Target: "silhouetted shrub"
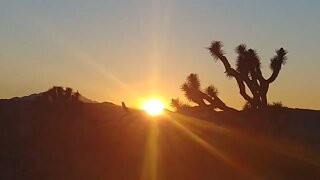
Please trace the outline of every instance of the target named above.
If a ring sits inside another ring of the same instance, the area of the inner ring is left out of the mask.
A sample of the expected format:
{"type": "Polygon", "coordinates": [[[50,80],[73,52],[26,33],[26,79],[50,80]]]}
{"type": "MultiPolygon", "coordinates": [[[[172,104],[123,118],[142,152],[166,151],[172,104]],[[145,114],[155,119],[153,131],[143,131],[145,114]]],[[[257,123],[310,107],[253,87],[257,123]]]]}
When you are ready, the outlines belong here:
{"type": "Polygon", "coordinates": [[[252,107],[250,103],[246,102],[243,107],[242,109],[245,111],[250,110],[252,110],[252,107]]]}
{"type": "Polygon", "coordinates": [[[60,86],[55,86],[53,87],[47,91],[40,94],[39,101],[43,105],[48,104],[46,105],[53,104],[57,104],[59,105],[72,103],[76,104],[81,103],[80,99],[80,95],[81,96],[79,92],[73,92],[72,88],[67,87],[66,89],[60,86]]]}
{"type": "Polygon", "coordinates": [[[274,102],[270,105],[268,106],[276,108],[282,108],[286,106],[283,106],[282,102],[280,101],[276,102],[274,102]]]}

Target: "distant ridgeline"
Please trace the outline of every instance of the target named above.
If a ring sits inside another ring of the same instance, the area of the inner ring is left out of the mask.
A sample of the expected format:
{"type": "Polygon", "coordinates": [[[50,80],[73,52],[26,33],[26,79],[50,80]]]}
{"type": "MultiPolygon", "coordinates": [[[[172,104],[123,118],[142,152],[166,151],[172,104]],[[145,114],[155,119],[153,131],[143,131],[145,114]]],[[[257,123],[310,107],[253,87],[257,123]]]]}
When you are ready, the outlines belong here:
{"type": "Polygon", "coordinates": [[[98,103],[83,96],[77,91],[75,92],[72,88],[68,87],[64,88],[60,86],[53,86],[53,87],[46,91],[41,93],[37,93],[22,97],[16,97],[9,99],[0,99],[1,101],[6,102],[13,102],[18,103],[16,102],[27,103],[37,103],[41,102],[52,103],[82,103],[80,102],[87,103],[98,103]]]}

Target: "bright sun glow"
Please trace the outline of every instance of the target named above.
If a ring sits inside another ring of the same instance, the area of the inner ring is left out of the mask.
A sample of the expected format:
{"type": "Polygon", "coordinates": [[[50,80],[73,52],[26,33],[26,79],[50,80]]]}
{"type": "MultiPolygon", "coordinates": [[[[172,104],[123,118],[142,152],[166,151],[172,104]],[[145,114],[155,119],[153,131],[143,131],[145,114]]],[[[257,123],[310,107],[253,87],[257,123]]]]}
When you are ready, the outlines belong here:
{"type": "Polygon", "coordinates": [[[146,101],[142,104],[142,109],[148,113],[148,114],[153,116],[160,115],[163,111],[165,107],[164,103],[161,100],[157,99],[150,99],[146,101]]]}

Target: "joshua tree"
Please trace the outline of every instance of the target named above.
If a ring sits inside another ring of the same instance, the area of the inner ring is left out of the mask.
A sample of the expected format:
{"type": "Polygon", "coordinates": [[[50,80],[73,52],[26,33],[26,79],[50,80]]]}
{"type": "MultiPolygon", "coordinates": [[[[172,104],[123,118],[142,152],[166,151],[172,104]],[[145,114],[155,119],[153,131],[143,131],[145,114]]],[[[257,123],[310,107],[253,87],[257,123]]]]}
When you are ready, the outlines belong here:
{"type": "MultiPolygon", "coordinates": [[[[207,88],[205,92],[201,91],[200,87],[200,83],[199,79],[197,75],[192,73],[187,77],[187,81],[181,86],[181,90],[183,91],[185,95],[188,100],[197,104],[201,107],[206,108],[212,108],[213,110],[217,108],[223,110],[229,110],[233,109],[225,105],[221,99],[217,96],[218,92],[216,88],[212,85],[207,88]]],[[[172,105],[176,107],[181,107],[184,105],[177,99],[173,99],[172,101],[172,105]]]]}
{"type": "Polygon", "coordinates": [[[187,78],[187,82],[185,83],[181,86],[181,90],[183,91],[185,95],[188,100],[193,102],[199,105],[200,106],[205,106],[206,104],[204,101],[205,98],[203,98],[202,93],[200,90],[200,82],[197,75],[195,74],[190,74],[187,78]]]}
{"type": "Polygon", "coordinates": [[[178,99],[180,98],[175,98],[177,99],[171,99],[171,104],[169,104],[177,110],[180,110],[182,108],[182,104],[180,100],[178,99]]]}
{"type": "Polygon", "coordinates": [[[232,68],[228,59],[224,55],[222,48],[222,43],[219,41],[214,41],[208,49],[215,60],[220,60],[223,64],[225,68],[225,72],[229,77],[233,77],[236,79],[239,89],[239,91],[243,98],[250,104],[252,108],[257,109],[261,109],[267,107],[267,93],[270,85],[277,78],[283,64],[285,64],[287,57],[286,58],[287,51],[282,48],[276,50],[276,54],[271,60],[270,67],[272,71],[272,75],[268,78],[264,78],[261,71],[260,60],[255,50],[251,49],[247,49],[244,44],[238,46],[236,49],[238,56],[236,60],[236,69],[232,68]],[[252,95],[250,96],[246,91],[246,87],[249,89],[252,95]]]}
{"type": "Polygon", "coordinates": [[[189,105],[182,102],[181,102],[179,98],[175,98],[177,99],[171,99],[171,106],[173,107],[178,111],[183,109],[184,108],[191,107],[189,105]]]}

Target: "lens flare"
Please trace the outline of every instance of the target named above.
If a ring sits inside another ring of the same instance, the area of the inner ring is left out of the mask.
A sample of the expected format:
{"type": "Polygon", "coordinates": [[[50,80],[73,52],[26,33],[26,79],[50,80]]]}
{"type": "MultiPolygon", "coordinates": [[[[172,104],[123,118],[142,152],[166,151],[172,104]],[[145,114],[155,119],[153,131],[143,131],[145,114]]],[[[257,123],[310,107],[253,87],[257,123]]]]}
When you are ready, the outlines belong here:
{"type": "Polygon", "coordinates": [[[165,107],[164,103],[161,100],[157,99],[150,99],[146,101],[142,104],[142,109],[148,113],[150,115],[155,116],[160,115],[163,111],[165,107]]]}

